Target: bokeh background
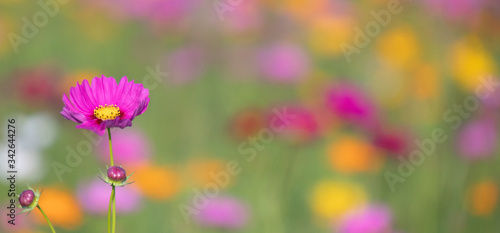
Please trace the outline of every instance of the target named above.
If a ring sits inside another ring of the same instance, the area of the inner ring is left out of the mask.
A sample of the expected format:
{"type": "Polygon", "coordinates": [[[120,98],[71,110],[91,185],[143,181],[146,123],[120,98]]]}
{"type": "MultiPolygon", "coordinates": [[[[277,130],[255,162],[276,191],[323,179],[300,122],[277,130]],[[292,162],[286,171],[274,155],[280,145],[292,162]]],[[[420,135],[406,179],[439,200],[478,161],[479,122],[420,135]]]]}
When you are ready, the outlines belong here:
{"type": "MultiPolygon", "coordinates": [[[[7,119],[16,118],[17,168],[17,194],[29,185],[44,190],[40,203],[59,232],[106,232],[109,188],[97,177],[109,161],[106,137],[100,138],[91,132],[78,129],[58,113],[62,110],[62,95],[78,82],[98,76],[127,77],[149,88],[151,101],[146,112],[134,120],[133,127],[113,130],[113,145],[116,159],[132,176],[134,184],[117,189],[117,232],[332,232],[345,233],[500,232],[498,201],[499,192],[498,119],[500,108],[500,91],[496,93],[500,46],[500,3],[495,0],[355,0],[210,0],[121,0],[55,1],[1,0],[0,5],[0,109],[2,134],[1,189],[7,190],[7,119]],[[283,130],[273,131],[270,124],[277,111],[289,113],[295,118],[277,120],[283,130]],[[224,175],[236,162],[239,174],[224,175]],[[488,98],[477,95],[487,90],[488,98]]],[[[38,211],[17,216],[16,226],[7,225],[7,191],[0,195],[1,209],[0,232],[50,232],[38,211]]]]}

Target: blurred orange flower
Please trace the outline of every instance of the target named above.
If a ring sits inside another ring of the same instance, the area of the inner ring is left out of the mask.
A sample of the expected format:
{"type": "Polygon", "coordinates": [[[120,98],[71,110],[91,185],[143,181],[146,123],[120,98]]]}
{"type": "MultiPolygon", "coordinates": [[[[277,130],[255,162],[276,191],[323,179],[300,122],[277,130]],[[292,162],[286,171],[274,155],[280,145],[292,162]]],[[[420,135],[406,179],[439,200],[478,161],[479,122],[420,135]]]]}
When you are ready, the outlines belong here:
{"type": "Polygon", "coordinates": [[[345,43],[351,43],[353,36],[354,21],[352,18],[345,16],[338,17],[334,17],[330,14],[327,14],[316,17],[313,21],[310,26],[310,30],[308,36],[308,40],[311,48],[315,52],[321,55],[338,55],[342,54],[342,50],[340,44],[345,43]]]}
{"type": "Polygon", "coordinates": [[[64,94],[68,94],[69,96],[69,91],[71,87],[74,87],[76,82],[81,83],[82,83],[82,81],[86,79],[90,81],[94,77],[99,77],[103,74],[102,73],[95,71],[78,71],[80,72],[75,72],[71,74],[65,75],[64,79],[59,82],[58,88],[59,92],[58,91],[58,96],[62,96],[64,94]]]}
{"type": "MultiPolygon", "coordinates": [[[[39,204],[46,214],[50,220],[53,225],[61,227],[67,230],[73,230],[79,227],[82,223],[83,215],[82,210],[74,194],[70,191],[64,188],[60,187],[49,187],[44,189],[39,201],[39,204]]],[[[42,214],[37,209],[31,213],[34,213],[37,222],[43,224],[47,224],[42,214]]]]}
{"type": "Polygon", "coordinates": [[[377,171],[381,166],[383,159],[378,153],[376,148],[368,141],[352,136],[343,136],[343,137],[331,143],[328,148],[328,156],[330,164],[334,170],[338,171],[338,172],[350,174],[350,173],[369,172],[377,171]]]}
{"type": "Polygon", "coordinates": [[[413,84],[413,88],[415,97],[422,100],[435,99],[439,96],[439,87],[440,81],[438,72],[434,66],[427,64],[423,64],[418,66],[414,72],[413,84]]]}
{"type": "Polygon", "coordinates": [[[213,174],[216,174],[221,171],[225,171],[225,165],[222,160],[212,159],[196,159],[198,160],[193,160],[188,163],[187,168],[187,177],[197,186],[204,186],[209,183],[216,183],[217,181],[213,178],[213,174]]]}
{"type": "Polygon", "coordinates": [[[148,197],[157,200],[166,200],[171,198],[179,191],[180,187],[180,183],[179,178],[175,171],[168,167],[163,165],[155,165],[147,164],[141,166],[137,168],[135,173],[131,176],[131,180],[136,182],[133,184],[136,185],[143,194],[148,197]]]}
{"type": "Polygon", "coordinates": [[[400,69],[412,68],[418,60],[419,56],[420,47],[419,42],[414,32],[411,28],[403,26],[390,30],[385,33],[381,35],[377,42],[376,47],[379,54],[387,61],[392,65],[400,69]]]}
{"type": "Polygon", "coordinates": [[[237,113],[230,122],[229,129],[231,134],[235,139],[240,140],[247,140],[251,136],[255,136],[262,129],[266,127],[267,120],[265,114],[263,110],[256,108],[249,108],[241,111],[237,113]]]}
{"type": "Polygon", "coordinates": [[[279,5],[281,9],[286,9],[286,12],[300,20],[306,21],[316,16],[321,12],[325,13],[329,6],[327,0],[287,0],[289,1],[284,1],[279,5]]]}
{"type": "Polygon", "coordinates": [[[340,180],[333,181],[321,181],[313,189],[311,201],[311,207],[314,214],[319,217],[325,220],[338,219],[344,214],[353,209],[363,205],[367,200],[367,195],[365,190],[362,186],[358,184],[340,180]]]}
{"type": "Polygon", "coordinates": [[[474,185],[471,189],[469,194],[469,198],[470,210],[473,215],[485,217],[489,216],[493,213],[496,208],[498,197],[499,192],[498,185],[492,180],[485,180],[474,185]]]}

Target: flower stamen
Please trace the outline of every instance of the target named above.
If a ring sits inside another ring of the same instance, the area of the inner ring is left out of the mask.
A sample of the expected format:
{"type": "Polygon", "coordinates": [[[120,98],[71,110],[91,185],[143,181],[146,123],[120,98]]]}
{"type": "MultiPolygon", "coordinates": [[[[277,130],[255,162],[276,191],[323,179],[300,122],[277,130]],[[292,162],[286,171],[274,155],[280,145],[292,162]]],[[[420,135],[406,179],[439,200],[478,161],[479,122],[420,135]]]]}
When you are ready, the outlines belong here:
{"type": "Polygon", "coordinates": [[[104,106],[100,105],[94,109],[94,116],[101,120],[105,121],[106,120],[113,120],[121,114],[119,109],[116,104],[114,105],[109,105],[109,107],[106,103],[104,106]]]}

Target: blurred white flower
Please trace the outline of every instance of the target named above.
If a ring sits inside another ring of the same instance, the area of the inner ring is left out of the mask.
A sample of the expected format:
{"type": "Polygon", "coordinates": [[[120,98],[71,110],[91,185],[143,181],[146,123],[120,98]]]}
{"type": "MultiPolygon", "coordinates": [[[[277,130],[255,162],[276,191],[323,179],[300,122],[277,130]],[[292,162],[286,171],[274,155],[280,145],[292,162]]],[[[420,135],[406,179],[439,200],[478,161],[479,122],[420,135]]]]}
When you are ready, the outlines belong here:
{"type": "Polygon", "coordinates": [[[16,127],[17,131],[16,132],[16,140],[19,146],[23,148],[38,149],[44,149],[50,146],[55,140],[57,136],[58,132],[58,126],[53,116],[47,113],[39,113],[29,116],[22,116],[17,118],[16,127]]]}

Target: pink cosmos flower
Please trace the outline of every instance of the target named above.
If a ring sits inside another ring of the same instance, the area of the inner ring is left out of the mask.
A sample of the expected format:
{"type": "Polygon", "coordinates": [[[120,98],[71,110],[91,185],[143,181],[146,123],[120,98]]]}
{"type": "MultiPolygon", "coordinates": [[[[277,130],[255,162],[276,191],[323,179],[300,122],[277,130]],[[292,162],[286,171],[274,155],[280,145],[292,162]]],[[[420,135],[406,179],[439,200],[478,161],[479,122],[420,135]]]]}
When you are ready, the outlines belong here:
{"type": "Polygon", "coordinates": [[[132,125],[132,120],[146,111],[149,101],[149,90],[144,88],[142,84],[136,84],[133,80],[129,82],[127,77],[123,77],[118,84],[112,76],[108,78],[103,75],[101,78],[95,77],[92,81],[92,85],[86,80],[70,89],[70,99],[64,94],[62,99],[65,105],[61,114],[67,119],[80,124],[75,127],[90,130],[101,136],[105,134],[105,129],[116,127],[124,128],[132,125]]]}
{"type": "Polygon", "coordinates": [[[195,219],[200,225],[207,226],[236,230],[245,227],[249,219],[249,211],[247,206],[239,200],[235,198],[229,197],[217,197],[209,199],[209,203],[205,207],[200,209],[198,214],[195,215],[195,219]]]}
{"type": "Polygon", "coordinates": [[[387,233],[392,232],[392,215],[391,211],[387,207],[379,205],[373,206],[368,206],[358,210],[346,215],[342,220],[337,228],[336,232],[341,233],[387,233]]]}
{"type": "MultiPolygon", "coordinates": [[[[114,154],[114,159],[115,163],[119,165],[134,166],[138,166],[143,163],[148,161],[151,155],[150,144],[146,136],[141,132],[135,129],[131,128],[125,130],[113,131],[113,142],[112,142],[114,154]]],[[[103,163],[107,163],[109,160],[109,140],[102,140],[104,141],[97,146],[98,150],[99,158],[103,163]]]]}
{"type": "MultiPolygon", "coordinates": [[[[78,199],[84,209],[88,212],[94,214],[102,214],[107,213],[109,201],[109,184],[105,183],[98,179],[95,179],[90,181],[80,183],[77,188],[78,199]]],[[[133,185],[118,187],[116,187],[116,207],[118,213],[132,213],[140,209],[142,202],[142,197],[139,191],[135,189],[133,185]]]]}

